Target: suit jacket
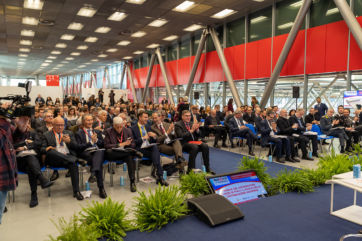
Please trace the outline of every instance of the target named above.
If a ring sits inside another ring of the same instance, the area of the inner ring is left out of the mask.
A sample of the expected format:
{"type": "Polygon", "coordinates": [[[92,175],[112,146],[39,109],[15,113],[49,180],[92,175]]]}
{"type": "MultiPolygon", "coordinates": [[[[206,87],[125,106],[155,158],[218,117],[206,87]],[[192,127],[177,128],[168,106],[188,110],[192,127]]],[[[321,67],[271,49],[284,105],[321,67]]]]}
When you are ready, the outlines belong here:
{"type": "MultiPolygon", "coordinates": [[[[81,128],[76,132],[75,137],[75,138],[79,147],[79,150],[82,151],[92,146],[91,142],[87,142],[86,134],[82,128],[81,128]]],[[[97,143],[95,143],[99,148],[103,148],[104,146],[104,142],[102,134],[102,132],[98,130],[93,130],[97,135],[98,140],[97,143]]]]}
{"type": "Polygon", "coordinates": [[[309,113],[310,114],[306,115],[305,120],[306,123],[313,123],[311,122],[315,120],[319,121],[320,119],[319,113],[316,113],[313,115],[309,113]]]}
{"type": "MultiPolygon", "coordinates": [[[[137,122],[135,125],[131,126],[131,128],[134,139],[136,146],[137,149],[141,149],[140,148],[143,142],[143,138],[142,140],[140,129],[137,122]]],[[[151,125],[147,124],[145,126],[146,132],[151,132],[151,125]]],[[[150,137],[149,141],[150,143],[154,143],[157,141],[154,138],[150,137]]]]}
{"type": "Polygon", "coordinates": [[[297,132],[298,131],[294,129],[293,130],[292,125],[289,120],[283,117],[279,117],[277,121],[277,127],[280,129],[279,134],[284,135],[286,135],[291,136],[292,134],[297,132]]]}
{"type": "Polygon", "coordinates": [[[255,123],[255,119],[256,117],[254,113],[252,113],[250,117],[248,114],[249,113],[244,113],[243,118],[244,121],[248,123],[253,124],[255,123]]]}
{"type": "Polygon", "coordinates": [[[326,113],[328,109],[327,105],[324,103],[319,103],[321,104],[316,104],[314,107],[314,109],[317,109],[319,114],[319,116],[324,116],[326,113]]]}
{"type": "MultiPolygon", "coordinates": [[[[266,137],[269,137],[272,130],[269,126],[268,121],[265,119],[260,122],[260,128],[259,132],[261,135],[261,139],[262,145],[264,145],[268,143],[266,137]]],[[[280,134],[280,130],[277,126],[277,132],[274,133],[276,134],[280,134]]]]}
{"type": "MultiPolygon", "coordinates": [[[[190,141],[197,141],[199,137],[199,132],[197,131],[191,134],[187,129],[185,124],[182,120],[175,123],[175,131],[177,138],[182,138],[181,143],[182,145],[187,143],[190,141]],[[194,138],[191,137],[193,136],[194,138]]],[[[190,128],[192,127],[193,123],[191,120],[190,124],[190,128]]]]}
{"type": "Polygon", "coordinates": [[[36,131],[41,139],[42,137],[43,139],[44,134],[49,131],[46,125],[44,125],[36,129],[36,131]]]}
{"type": "MultiPolygon", "coordinates": [[[[151,131],[155,133],[157,135],[156,142],[162,144],[163,144],[166,138],[167,138],[165,134],[163,134],[161,130],[159,128],[157,124],[153,124],[151,127],[151,131]]],[[[162,122],[162,124],[166,132],[167,132],[170,126],[170,124],[165,122],[162,122]]],[[[176,136],[172,134],[168,135],[171,140],[176,138],[176,136]]]]}
{"type": "MultiPolygon", "coordinates": [[[[229,125],[231,134],[233,134],[237,132],[238,130],[239,132],[239,127],[236,120],[234,119],[236,118],[231,118],[229,121],[229,125]]],[[[244,126],[244,123],[241,117],[239,120],[242,126],[244,126]]]]}
{"type": "Polygon", "coordinates": [[[302,125],[301,127],[298,121],[298,118],[294,115],[295,116],[291,116],[289,119],[290,126],[291,125],[292,125],[296,123],[297,124],[298,124],[297,132],[296,133],[300,134],[305,131],[306,131],[306,125],[303,120],[303,118],[300,119],[300,121],[302,125]]]}
{"type": "Polygon", "coordinates": [[[27,150],[33,150],[37,152],[39,155],[42,144],[42,142],[35,130],[30,130],[24,133],[21,132],[17,129],[16,129],[13,134],[13,138],[14,144],[13,142],[14,149],[17,149],[19,147],[25,146],[29,149],[27,150]],[[32,140],[33,142],[28,144],[27,145],[25,141],[27,139],[32,140]]]}
{"type": "MultiPolygon", "coordinates": [[[[104,123],[103,124],[103,128],[101,129],[105,129],[103,130],[110,128],[111,126],[110,122],[106,122],[104,123]]],[[[99,120],[98,119],[94,121],[92,127],[95,128],[99,126],[100,125],[101,125],[99,120]]]]}
{"type": "Polygon", "coordinates": [[[261,123],[263,120],[264,119],[260,116],[256,116],[255,121],[255,125],[257,130],[259,131],[261,128],[261,123]]]}
{"type": "MultiPolygon", "coordinates": [[[[45,133],[44,134],[42,142],[41,153],[46,154],[46,148],[49,146],[57,147],[57,141],[53,131],[48,131],[45,133]]],[[[76,153],[77,152],[79,151],[79,147],[75,139],[74,134],[70,131],[65,130],[64,129],[63,134],[67,134],[69,135],[71,140],[69,144],[65,143],[71,155],[76,156],[77,156],[76,153]]]]}
{"type": "MultiPolygon", "coordinates": [[[[208,116],[205,120],[204,126],[208,128],[209,125],[212,125],[212,117],[210,116],[208,116]]],[[[217,115],[215,118],[216,118],[217,125],[221,124],[220,123],[220,119],[217,115]]]]}
{"type": "MultiPolygon", "coordinates": [[[[119,138],[120,137],[120,133],[119,135],[114,128],[109,128],[105,130],[104,146],[106,149],[110,149],[118,147],[118,142],[119,144],[117,137],[119,138]]],[[[123,128],[123,138],[122,142],[125,142],[128,138],[132,138],[132,141],[130,145],[128,146],[124,146],[127,148],[136,148],[136,146],[134,138],[132,132],[129,128],[123,128]]]]}

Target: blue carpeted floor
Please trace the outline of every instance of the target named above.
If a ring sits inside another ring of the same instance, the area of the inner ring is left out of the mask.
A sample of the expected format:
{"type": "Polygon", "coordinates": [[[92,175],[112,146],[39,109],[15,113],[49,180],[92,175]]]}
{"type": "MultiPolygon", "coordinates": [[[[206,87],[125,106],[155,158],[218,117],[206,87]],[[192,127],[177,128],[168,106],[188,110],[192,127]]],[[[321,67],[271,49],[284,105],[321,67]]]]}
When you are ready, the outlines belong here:
{"type": "MultiPolygon", "coordinates": [[[[360,226],[333,216],[329,215],[330,195],[330,185],[324,185],[318,188],[314,193],[303,194],[291,193],[269,197],[252,202],[242,204],[239,206],[245,215],[245,219],[226,224],[212,228],[200,221],[194,216],[188,216],[164,227],[160,230],[149,233],[142,233],[138,231],[129,232],[125,240],[132,240],[182,241],[186,240],[209,241],[217,240],[230,241],[336,241],[343,235],[349,233],[355,233],[361,228],[360,226]]],[[[215,149],[211,149],[210,153],[212,168],[218,173],[235,171],[241,156],[236,154],[215,149]]],[[[335,209],[343,208],[352,204],[353,200],[353,191],[340,186],[336,186],[335,191],[335,209]]],[[[285,167],[275,163],[266,163],[268,170],[272,175],[285,167]]],[[[362,199],[362,195],[359,195],[358,200],[362,199]]],[[[200,158],[197,165],[201,165],[200,158]]],[[[362,206],[362,201],[357,202],[362,206]]],[[[352,241],[358,239],[347,239],[352,241]]]]}

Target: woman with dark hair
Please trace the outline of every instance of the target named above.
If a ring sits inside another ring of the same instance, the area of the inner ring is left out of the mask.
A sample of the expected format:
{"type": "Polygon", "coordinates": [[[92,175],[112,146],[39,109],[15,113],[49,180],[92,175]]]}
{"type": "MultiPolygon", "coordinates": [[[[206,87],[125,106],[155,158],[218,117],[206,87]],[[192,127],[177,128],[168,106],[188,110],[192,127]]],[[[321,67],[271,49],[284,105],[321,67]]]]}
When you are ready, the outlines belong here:
{"type": "Polygon", "coordinates": [[[251,105],[254,110],[256,107],[256,105],[259,105],[259,103],[255,96],[252,96],[251,101],[251,105]]]}
{"type": "Polygon", "coordinates": [[[233,100],[234,99],[230,98],[227,105],[228,107],[228,111],[234,112],[233,105],[233,100]]]}
{"type": "Polygon", "coordinates": [[[51,97],[47,97],[46,104],[48,106],[54,105],[53,104],[53,102],[51,97]]]}
{"type": "Polygon", "coordinates": [[[291,109],[289,112],[288,118],[289,117],[294,116],[296,112],[296,110],[295,109],[291,109]]]}
{"type": "Polygon", "coordinates": [[[60,98],[56,98],[55,104],[59,104],[60,106],[61,101],[60,103],[60,98]]]}
{"type": "Polygon", "coordinates": [[[115,102],[115,94],[113,90],[111,90],[110,94],[109,92],[110,106],[114,106],[115,102]]]}

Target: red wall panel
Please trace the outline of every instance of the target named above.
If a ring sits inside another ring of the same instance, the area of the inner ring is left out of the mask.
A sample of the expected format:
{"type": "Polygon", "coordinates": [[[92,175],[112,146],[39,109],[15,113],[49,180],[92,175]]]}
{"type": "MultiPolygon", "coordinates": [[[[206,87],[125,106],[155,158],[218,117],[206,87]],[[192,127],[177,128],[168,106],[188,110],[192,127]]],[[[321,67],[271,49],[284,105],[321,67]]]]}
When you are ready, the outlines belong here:
{"type": "MultiPolygon", "coordinates": [[[[359,47],[355,40],[355,39],[351,33],[351,37],[350,54],[350,70],[362,70],[362,52],[359,47]]],[[[362,16],[361,16],[357,18],[362,28],[362,16]]]]}
{"type": "Polygon", "coordinates": [[[258,55],[257,64],[258,72],[257,77],[259,78],[270,77],[271,67],[271,38],[270,38],[262,40],[258,41],[257,40],[258,46],[258,55]]]}
{"type": "Polygon", "coordinates": [[[234,46],[226,48],[225,47],[224,53],[230,69],[234,80],[239,80],[244,79],[244,65],[245,45],[243,44],[241,45],[234,46]]]}
{"type": "Polygon", "coordinates": [[[140,69],[136,69],[133,71],[133,75],[134,87],[136,88],[140,88],[140,69]]]}
{"type": "Polygon", "coordinates": [[[175,85],[176,82],[177,84],[177,60],[173,60],[175,61],[170,61],[165,63],[165,64],[167,75],[168,80],[170,85],[175,85]]]}
{"type": "MultiPolygon", "coordinates": [[[[283,34],[285,35],[280,35],[275,37],[273,43],[273,71],[284,45],[286,40],[288,36],[287,34],[283,34]]],[[[287,74],[287,69],[288,63],[287,60],[283,67],[280,74],[282,76],[286,76],[287,74]]]]}
{"type": "Polygon", "coordinates": [[[157,80],[157,67],[159,66],[155,65],[153,67],[151,78],[150,80],[149,87],[156,87],[157,85],[156,86],[157,80]]]}
{"type": "Polygon", "coordinates": [[[144,88],[146,84],[147,75],[149,67],[148,69],[148,67],[144,67],[144,68],[139,69],[139,81],[140,83],[139,88],[144,88]]]}
{"type": "Polygon", "coordinates": [[[158,66],[157,69],[157,86],[160,87],[164,87],[165,85],[164,80],[162,74],[162,72],[159,65],[156,66],[158,66]]]}
{"type": "Polygon", "coordinates": [[[191,67],[191,57],[184,57],[186,58],[179,59],[178,62],[178,73],[177,84],[179,85],[183,85],[188,83],[189,75],[190,77],[191,67]]]}
{"type": "Polygon", "coordinates": [[[257,67],[258,61],[258,45],[259,47],[258,41],[256,41],[247,44],[246,53],[246,68],[245,70],[247,79],[256,78],[258,77],[258,65],[257,67]]]}
{"type": "Polygon", "coordinates": [[[287,68],[286,75],[302,75],[304,72],[304,60],[305,40],[305,30],[300,30],[294,42],[286,61],[287,68]]]}
{"type": "MultiPolygon", "coordinates": [[[[206,58],[205,53],[202,53],[200,59],[199,64],[195,75],[194,82],[195,83],[203,83],[205,78],[205,71],[206,67],[205,64],[205,60],[206,58]]],[[[193,55],[191,58],[191,66],[193,65],[195,58],[193,55]]]]}
{"type": "Polygon", "coordinates": [[[326,59],[325,72],[346,71],[347,67],[348,39],[348,27],[344,21],[338,21],[340,22],[331,23],[326,26],[326,59]]]}
{"type": "Polygon", "coordinates": [[[327,28],[326,24],[321,26],[315,27],[308,30],[307,39],[307,63],[306,70],[307,74],[320,73],[326,72],[325,71],[325,67],[326,45],[326,32],[327,28]]]}
{"type": "Polygon", "coordinates": [[[221,63],[219,59],[218,55],[216,51],[214,51],[206,53],[206,63],[205,82],[219,82],[224,80],[224,77],[222,68],[221,63]]]}

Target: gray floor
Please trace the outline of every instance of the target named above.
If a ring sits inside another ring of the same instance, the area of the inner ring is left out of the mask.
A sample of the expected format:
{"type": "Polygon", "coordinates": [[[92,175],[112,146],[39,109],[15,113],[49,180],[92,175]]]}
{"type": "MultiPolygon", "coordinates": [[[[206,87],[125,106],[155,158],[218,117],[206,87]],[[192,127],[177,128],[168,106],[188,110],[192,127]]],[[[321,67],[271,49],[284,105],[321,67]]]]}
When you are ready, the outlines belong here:
{"type": "MultiPolygon", "coordinates": [[[[35,241],[48,240],[48,235],[52,234],[56,235],[57,231],[51,220],[55,221],[60,217],[64,217],[67,219],[81,210],[81,207],[86,205],[91,200],[100,201],[96,184],[91,184],[91,188],[94,192],[92,198],[82,201],[78,201],[72,197],[70,178],[65,178],[65,173],[60,171],[60,177],[51,189],[52,197],[47,197],[47,190],[38,190],[39,205],[31,210],[28,206],[30,195],[28,180],[26,175],[21,175],[19,179],[19,185],[15,193],[15,202],[11,202],[7,204],[9,210],[3,217],[3,223],[0,227],[0,241],[12,241],[16,240],[23,241],[35,241]]],[[[120,175],[128,176],[120,167],[116,169],[116,174],[114,180],[114,186],[110,187],[108,172],[105,179],[105,187],[108,195],[114,200],[122,202],[124,201],[127,207],[131,208],[134,202],[133,199],[139,194],[130,192],[128,178],[124,187],[120,186],[120,175]]],[[[296,167],[309,168],[316,168],[318,160],[313,161],[302,161],[299,163],[285,163],[288,165],[296,167]]],[[[137,183],[138,191],[147,191],[156,187],[156,184],[137,183]]],[[[149,176],[150,172],[150,167],[143,166],[140,173],[141,177],[149,176]]],[[[227,147],[225,150],[240,153],[240,148],[235,148],[230,150],[227,147]]],[[[178,179],[171,179],[170,184],[178,185],[178,179]]],[[[247,148],[243,147],[241,153],[246,154],[247,148]]],[[[171,161],[170,159],[162,158],[164,163],[171,161]]],[[[85,174],[85,181],[89,176],[89,174],[85,174]]],[[[265,159],[266,152],[261,152],[265,159]]],[[[259,153],[258,146],[254,152],[259,153]]],[[[209,146],[212,142],[212,139],[209,139],[209,146]]],[[[328,149],[328,146],[323,147],[328,149]]]]}

